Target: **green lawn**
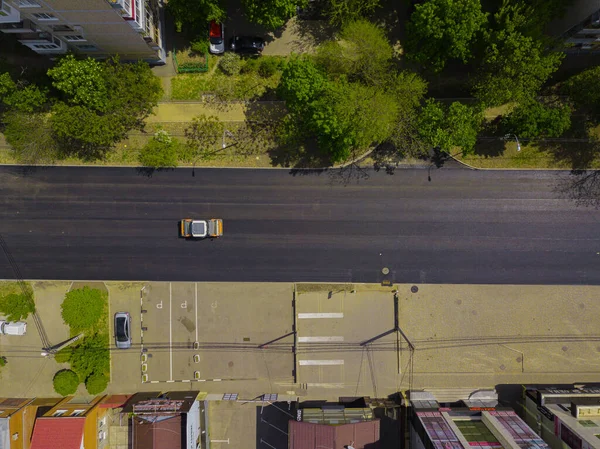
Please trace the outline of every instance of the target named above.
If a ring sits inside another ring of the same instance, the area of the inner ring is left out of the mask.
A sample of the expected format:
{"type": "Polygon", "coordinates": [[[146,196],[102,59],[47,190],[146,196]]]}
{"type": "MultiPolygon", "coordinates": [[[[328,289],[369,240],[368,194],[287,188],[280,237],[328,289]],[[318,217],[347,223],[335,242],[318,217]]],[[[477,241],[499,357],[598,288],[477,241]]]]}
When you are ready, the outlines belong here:
{"type": "Polygon", "coordinates": [[[180,74],[173,78],[171,83],[171,100],[200,100],[208,96],[216,96],[219,100],[226,101],[242,100],[246,101],[260,98],[269,99],[274,99],[274,91],[278,85],[281,75],[281,70],[276,71],[272,76],[265,77],[258,74],[258,65],[270,59],[283,65],[284,58],[275,56],[261,56],[260,58],[244,60],[246,71],[234,76],[225,75],[216,64],[206,73],[188,74],[180,74]]]}
{"type": "MultiPolygon", "coordinates": [[[[521,143],[521,151],[517,151],[517,145],[513,142],[495,143],[489,145],[502,145],[504,148],[498,148],[491,154],[482,152],[465,156],[457,155],[457,159],[477,168],[533,169],[531,168],[547,169],[600,168],[600,158],[594,150],[594,145],[582,142],[543,143],[526,145],[521,143]]],[[[486,145],[482,142],[481,146],[486,145]]]]}

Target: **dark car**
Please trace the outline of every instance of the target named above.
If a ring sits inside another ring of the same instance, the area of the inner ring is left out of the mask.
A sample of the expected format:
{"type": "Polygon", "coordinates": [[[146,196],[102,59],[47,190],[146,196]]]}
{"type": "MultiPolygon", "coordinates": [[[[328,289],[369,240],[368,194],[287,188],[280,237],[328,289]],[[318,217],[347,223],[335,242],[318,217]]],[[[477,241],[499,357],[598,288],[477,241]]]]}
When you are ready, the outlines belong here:
{"type": "Polygon", "coordinates": [[[129,349],[131,346],[130,321],[130,317],[129,313],[125,312],[117,312],[114,317],[114,324],[115,344],[118,349],[129,349]]]}
{"type": "Polygon", "coordinates": [[[231,50],[238,53],[255,54],[260,54],[264,48],[265,44],[264,40],[262,38],[254,36],[234,36],[230,41],[229,45],[231,50]]]}

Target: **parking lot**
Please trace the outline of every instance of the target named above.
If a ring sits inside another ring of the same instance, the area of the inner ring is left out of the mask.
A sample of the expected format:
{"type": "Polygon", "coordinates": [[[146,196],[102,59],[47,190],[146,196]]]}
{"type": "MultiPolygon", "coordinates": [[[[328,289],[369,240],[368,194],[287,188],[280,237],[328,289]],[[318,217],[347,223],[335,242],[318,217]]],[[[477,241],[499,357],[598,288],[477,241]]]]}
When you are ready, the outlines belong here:
{"type": "Polygon", "coordinates": [[[142,374],[144,382],[208,382],[245,381],[267,379],[274,381],[288,381],[292,378],[293,365],[292,338],[284,339],[265,350],[258,346],[291,333],[293,324],[292,301],[292,291],[289,284],[273,284],[268,286],[255,284],[165,283],[151,283],[142,289],[141,306],[140,338],[142,351],[142,374]]]}
{"type": "MultiPolygon", "coordinates": [[[[398,353],[394,350],[396,343],[396,333],[384,334],[394,328],[394,318],[393,293],[379,292],[366,300],[365,293],[352,293],[352,289],[336,290],[329,291],[302,293],[297,296],[298,360],[298,382],[304,386],[309,394],[316,389],[347,389],[371,395],[377,395],[379,388],[393,386],[401,375],[397,371],[398,353]],[[370,345],[360,345],[378,336],[382,336],[370,345]]],[[[400,352],[401,358],[406,356],[400,352]]]]}

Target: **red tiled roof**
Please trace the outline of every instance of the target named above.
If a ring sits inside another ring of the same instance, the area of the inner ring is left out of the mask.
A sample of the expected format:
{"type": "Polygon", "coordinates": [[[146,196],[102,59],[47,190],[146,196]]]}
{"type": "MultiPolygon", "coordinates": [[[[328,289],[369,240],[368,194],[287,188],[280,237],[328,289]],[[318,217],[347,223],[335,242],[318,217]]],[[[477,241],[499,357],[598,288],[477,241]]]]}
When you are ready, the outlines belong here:
{"type": "Polygon", "coordinates": [[[85,419],[84,417],[65,418],[61,417],[44,417],[36,419],[30,449],[80,449],[82,444],[85,419]]]}
{"type": "Polygon", "coordinates": [[[367,447],[370,449],[378,449],[380,437],[380,423],[378,419],[376,420],[350,424],[336,425],[317,424],[290,420],[289,431],[289,449],[344,449],[344,447],[354,442],[352,446],[356,449],[363,449],[367,447]]]}

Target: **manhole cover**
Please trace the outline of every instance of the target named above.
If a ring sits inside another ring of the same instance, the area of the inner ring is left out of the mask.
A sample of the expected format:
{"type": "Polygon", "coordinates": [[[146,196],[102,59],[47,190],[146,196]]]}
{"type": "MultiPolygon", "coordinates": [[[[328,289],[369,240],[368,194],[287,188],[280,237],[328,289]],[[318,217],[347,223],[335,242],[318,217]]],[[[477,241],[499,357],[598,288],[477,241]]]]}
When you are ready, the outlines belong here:
{"type": "Polygon", "coordinates": [[[411,292],[413,293],[417,293],[419,289],[418,288],[418,287],[413,285],[411,288],[411,292]]]}

